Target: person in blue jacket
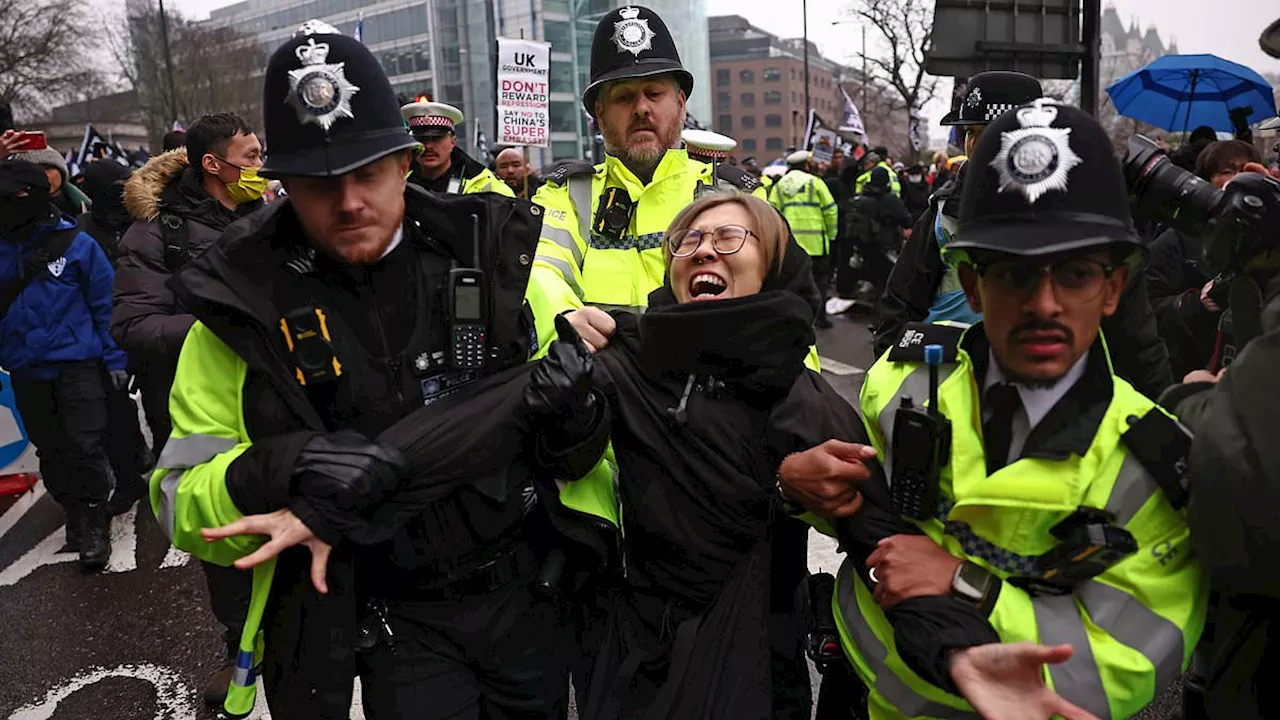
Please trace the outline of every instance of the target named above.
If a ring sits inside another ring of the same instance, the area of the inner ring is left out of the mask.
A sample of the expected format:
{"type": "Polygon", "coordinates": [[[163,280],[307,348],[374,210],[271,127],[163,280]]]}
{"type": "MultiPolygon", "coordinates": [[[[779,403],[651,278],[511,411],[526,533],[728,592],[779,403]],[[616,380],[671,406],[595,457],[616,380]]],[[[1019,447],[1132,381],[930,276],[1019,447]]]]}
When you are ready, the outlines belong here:
{"type": "Polygon", "coordinates": [[[79,552],[80,564],[88,570],[101,570],[110,554],[108,501],[116,481],[103,442],[107,426],[107,387],[123,388],[127,383],[126,358],[109,334],[114,274],[106,255],[92,237],[78,228],[75,219],[60,214],[50,201],[50,184],[41,167],[21,159],[0,163],[0,365],[9,371],[19,413],[39,454],[41,475],[48,490],[67,512],[67,550],[79,552]]]}

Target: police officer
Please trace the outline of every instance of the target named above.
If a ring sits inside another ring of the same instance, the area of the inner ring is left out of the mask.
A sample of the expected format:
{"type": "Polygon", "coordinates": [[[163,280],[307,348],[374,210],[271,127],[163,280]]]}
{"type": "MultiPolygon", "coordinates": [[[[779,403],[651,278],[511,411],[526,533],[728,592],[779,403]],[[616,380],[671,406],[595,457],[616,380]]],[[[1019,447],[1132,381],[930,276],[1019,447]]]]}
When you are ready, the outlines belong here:
{"type": "MultiPolygon", "coordinates": [[[[1203,627],[1208,592],[1186,526],[1176,458],[1189,449],[1189,439],[1175,421],[1114,374],[1098,329],[1102,317],[1114,313],[1123,287],[1140,258],[1141,246],[1132,226],[1124,181],[1102,127],[1080,110],[1044,98],[1005,114],[988,127],[973,156],[962,200],[959,237],[945,249],[956,261],[968,300],[985,318],[972,328],[911,323],[890,352],[869,370],[861,397],[861,408],[895,494],[895,503],[926,534],[890,536],[860,565],[849,559],[841,569],[836,592],[845,651],[868,686],[871,717],[957,717],[972,709],[950,689],[932,685],[901,669],[883,613],[906,598],[947,595],[972,603],[1006,642],[1028,639],[1076,646],[1073,659],[1048,671],[1055,690],[1068,701],[1100,717],[1130,717],[1178,679],[1203,627]],[[924,359],[931,343],[941,359],[935,393],[924,359]],[[903,398],[930,399],[927,412],[903,398]]],[[[798,498],[810,498],[814,510],[830,513],[834,508],[796,483],[783,465],[780,482],[798,498]]]]}
{"type": "Polygon", "coordinates": [[[865,185],[870,182],[872,170],[877,167],[881,167],[889,173],[890,179],[890,189],[894,195],[900,196],[901,191],[899,174],[891,164],[887,148],[882,145],[872,149],[866,158],[866,167],[863,173],[856,178],[854,189],[855,194],[861,194],[865,185]]]}
{"type": "MultiPolygon", "coordinates": [[[[949,268],[942,260],[942,249],[955,238],[963,182],[971,163],[966,162],[931,199],[929,209],[919,218],[892,271],[880,302],[880,314],[873,331],[875,351],[878,357],[889,349],[910,322],[952,321],[973,324],[982,316],[969,305],[956,268],[949,268]]],[[[1114,353],[1118,373],[1145,394],[1155,397],[1173,382],[1167,351],[1160,338],[1142,272],[1128,285],[1118,313],[1104,320],[1103,330],[1114,353]]],[[[1038,80],[1017,72],[993,71],[973,76],[964,100],[941,121],[943,125],[965,127],[965,155],[971,155],[985,128],[1007,111],[1043,95],[1038,80]]]]}
{"type": "MultiPolygon", "coordinates": [[[[594,167],[582,162],[563,162],[547,179],[533,201],[548,209],[532,274],[552,296],[553,304],[575,308],[586,306],[643,311],[650,293],[664,283],[665,268],[661,237],[678,212],[695,199],[700,187],[728,185],[751,193],[760,183],[746,172],[724,163],[717,168],[691,157],[681,145],[686,100],[693,87],[694,77],[683,67],[673,38],[663,20],[649,8],[629,6],[611,11],[600,20],[592,41],[590,83],[583,96],[583,107],[595,119],[605,140],[606,160],[594,167]]],[[[587,342],[598,347],[605,338],[590,326],[574,324],[587,342]]]]}
{"type": "Polygon", "coordinates": [[[457,147],[456,126],[464,121],[464,116],[457,108],[444,103],[419,101],[402,106],[401,113],[416,140],[420,142],[423,148],[417,158],[409,180],[427,190],[454,194],[465,193],[493,192],[514,197],[514,192],[488,169],[457,147]]]}
{"type": "Polygon", "coordinates": [[[252,709],[255,676],[262,675],[273,716],[347,719],[354,673],[360,672],[368,718],[559,718],[566,708],[567,663],[555,606],[532,601],[530,583],[538,564],[523,525],[531,477],[514,464],[497,478],[478,478],[409,520],[387,543],[367,547],[334,524],[334,513],[365,511],[404,482],[416,482],[397,452],[371,440],[412,412],[463,392],[477,379],[524,363],[539,343],[524,295],[542,209],[493,194],[431,194],[405,182],[416,141],[405,131],[389,81],[365,46],[321,24],[310,23],[273,53],[264,87],[265,129],[272,152],[261,173],[282,180],[289,197],[264,208],[175,276],[176,293],[197,320],[185,340],[171,393],[173,431],[152,480],[153,508],[173,543],[217,564],[253,569],[253,596],[225,709],[240,716],[252,709]],[[500,229],[486,225],[491,216],[504,219],[500,229]]]}
{"type": "Polygon", "coordinates": [[[839,228],[839,212],[837,204],[826,183],[820,178],[808,172],[811,160],[811,152],[802,150],[787,156],[788,172],[769,189],[769,201],[786,219],[797,241],[813,260],[815,281],[822,296],[815,325],[820,328],[831,328],[831,323],[826,314],[825,297],[831,274],[830,254],[832,243],[836,240],[839,228]]]}
{"type": "MultiPolygon", "coordinates": [[[[582,309],[568,316],[579,336],[594,350],[606,346],[616,326],[605,310],[644,311],[650,293],[662,286],[667,272],[662,237],[674,218],[708,187],[753,193],[764,200],[764,192],[755,176],[729,164],[712,165],[690,157],[681,144],[686,102],[695,78],[683,67],[674,40],[664,21],[649,8],[632,5],[610,11],[600,19],[592,40],[590,82],[583,96],[583,107],[596,121],[604,140],[606,158],[594,167],[584,162],[565,162],[551,173],[533,201],[547,210],[531,275],[530,295],[539,294],[549,307],[582,309]]],[[[787,615],[805,567],[807,527],[792,522],[774,533],[775,579],[770,611],[787,615]]],[[[783,694],[807,695],[810,688],[796,630],[794,642],[775,639],[775,646],[792,645],[775,669],[775,689],[783,694]]],[[[586,487],[598,482],[611,484],[612,470],[604,461],[586,479],[586,487]]],[[[539,336],[550,335],[552,318],[538,315],[539,336]]],[[[797,716],[806,715],[801,702],[775,700],[775,707],[790,705],[797,716]]],[[[816,368],[817,350],[810,352],[810,366],[816,368]]]]}

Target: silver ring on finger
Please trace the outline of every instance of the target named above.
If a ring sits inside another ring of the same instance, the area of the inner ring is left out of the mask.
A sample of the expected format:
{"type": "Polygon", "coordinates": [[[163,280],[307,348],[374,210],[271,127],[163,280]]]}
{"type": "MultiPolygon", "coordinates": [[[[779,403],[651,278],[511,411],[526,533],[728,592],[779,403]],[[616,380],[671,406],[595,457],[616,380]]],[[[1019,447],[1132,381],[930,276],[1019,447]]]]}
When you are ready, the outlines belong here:
{"type": "Polygon", "coordinates": [[[872,584],[878,584],[878,579],[876,575],[876,568],[873,566],[868,569],[868,578],[872,584]]]}

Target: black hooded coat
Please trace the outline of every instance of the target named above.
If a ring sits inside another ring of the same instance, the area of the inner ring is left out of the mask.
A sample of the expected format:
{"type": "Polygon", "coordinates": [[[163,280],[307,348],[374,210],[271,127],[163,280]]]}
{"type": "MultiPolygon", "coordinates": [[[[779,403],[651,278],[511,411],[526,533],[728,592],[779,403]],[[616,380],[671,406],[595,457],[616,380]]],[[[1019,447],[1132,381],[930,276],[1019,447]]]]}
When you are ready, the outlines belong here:
{"type": "MultiPolygon", "coordinates": [[[[651,294],[645,315],[615,314],[618,328],[608,348],[596,356],[593,384],[609,401],[626,547],[626,577],[601,593],[592,626],[585,629],[584,650],[594,657],[580,701],[585,716],[596,720],[677,718],[734,719],[773,717],[768,625],[771,573],[771,530],[784,515],[775,487],[777,469],[785,456],[832,439],[869,443],[860,415],[818,374],[805,368],[804,360],[814,339],[812,324],[819,298],[811,276],[808,256],[792,241],[781,266],[770,273],[757,296],[678,305],[669,284],[651,294]]],[[[868,511],[869,523],[855,522],[869,542],[858,555],[865,558],[878,538],[912,530],[892,513],[868,511]]],[[[960,611],[953,626],[969,630],[964,645],[995,640],[984,619],[960,611]]],[[[873,461],[873,478],[864,492],[872,502],[890,506],[882,472],[873,461]]]]}

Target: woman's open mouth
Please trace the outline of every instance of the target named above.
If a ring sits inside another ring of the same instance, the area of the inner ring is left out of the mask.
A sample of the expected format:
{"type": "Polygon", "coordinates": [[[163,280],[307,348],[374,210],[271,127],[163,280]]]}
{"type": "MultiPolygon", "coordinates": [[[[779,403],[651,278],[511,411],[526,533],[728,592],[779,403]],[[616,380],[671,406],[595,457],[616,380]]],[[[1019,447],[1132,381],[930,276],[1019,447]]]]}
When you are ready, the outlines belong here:
{"type": "Polygon", "coordinates": [[[712,273],[699,273],[692,278],[689,285],[691,299],[713,299],[726,291],[727,285],[725,280],[712,273]]]}

